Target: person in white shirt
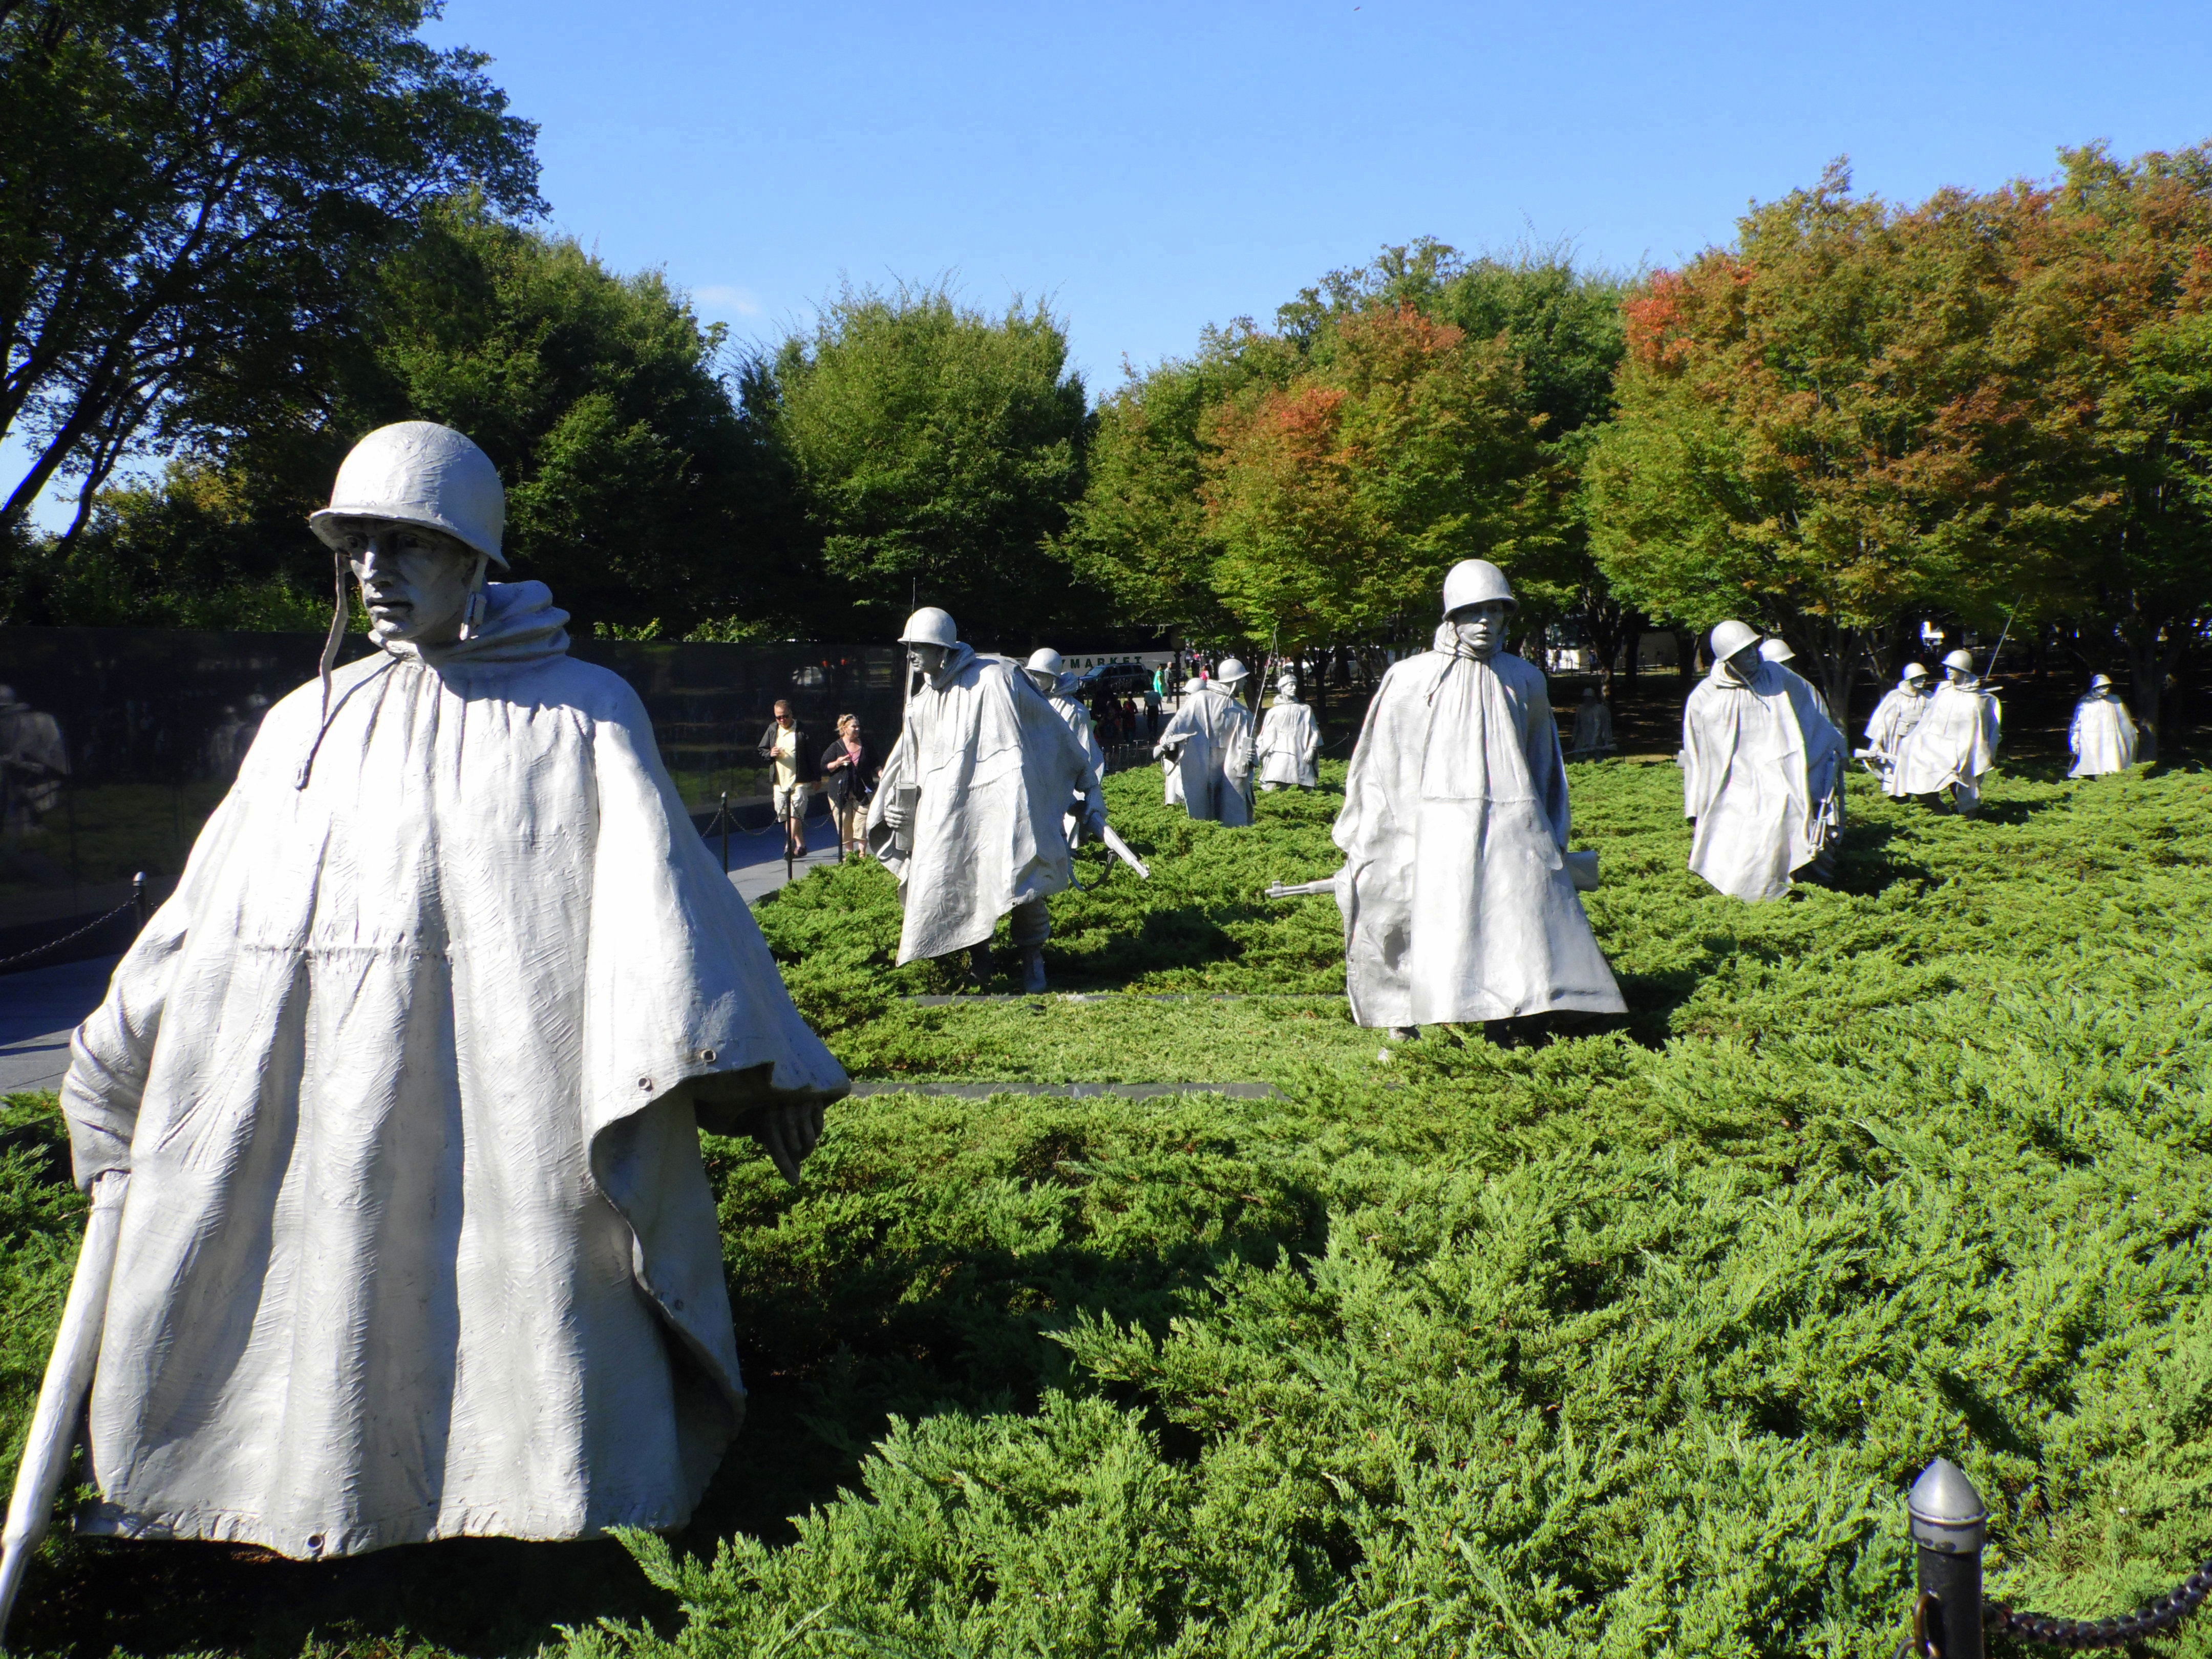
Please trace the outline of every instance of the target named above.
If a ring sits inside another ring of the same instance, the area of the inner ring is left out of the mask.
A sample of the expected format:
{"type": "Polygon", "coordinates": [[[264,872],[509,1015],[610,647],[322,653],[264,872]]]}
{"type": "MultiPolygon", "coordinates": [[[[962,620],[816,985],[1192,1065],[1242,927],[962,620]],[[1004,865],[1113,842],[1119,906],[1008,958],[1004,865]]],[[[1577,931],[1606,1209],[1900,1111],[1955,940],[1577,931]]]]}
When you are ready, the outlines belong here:
{"type": "Polygon", "coordinates": [[[774,706],[774,718],[757,744],[760,756],[771,763],[771,805],[776,821],[785,828],[787,858],[805,858],[805,817],[812,787],[820,778],[819,756],[796,722],[790,702],[778,698],[774,706]]]}

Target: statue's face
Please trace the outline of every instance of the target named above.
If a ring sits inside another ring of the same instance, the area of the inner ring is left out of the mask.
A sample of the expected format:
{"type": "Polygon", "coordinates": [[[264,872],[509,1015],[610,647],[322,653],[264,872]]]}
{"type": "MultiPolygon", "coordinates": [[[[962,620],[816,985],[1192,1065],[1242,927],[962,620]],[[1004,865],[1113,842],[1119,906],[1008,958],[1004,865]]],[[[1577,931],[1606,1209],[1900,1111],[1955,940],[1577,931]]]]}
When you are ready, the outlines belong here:
{"type": "Polygon", "coordinates": [[[1756,641],[1733,653],[1727,660],[1729,667],[1738,679],[1747,684],[1756,678],[1763,659],[1759,654],[1756,641]]]}
{"type": "Polygon", "coordinates": [[[1057,676],[1043,670],[1024,669],[1027,677],[1041,693],[1049,696],[1054,693],[1058,684],[1057,676]]]}
{"type": "Polygon", "coordinates": [[[349,521],[338,539],[356,577],[371,623],[370,637],[380,647],[398,642],[419,645],[447,643],[458,639],[471,596],[477,556],[456,540],[435,532],[383,520],[349,521]]]}
{"type": "Polygon", "coordinates": [[[909,643],[908,649],[908,658],[911,665],[919,670],[934,684],[950,653],[949,648],[937,643],[909,643]]]}
{"type": "Polygon", "coordinates": [[[1505,637],[1507,618],[1511,608],[1504,600],[1491,600],[1461,607],[1452,612],[1450,618],[1461,648],[1479,660],[1487,660],[1502,647],[1505,637]]]}
{"type": "Polygon", "coordinates": [[[1975,678],[1971,672],[1954,666],[1946,667],[1946,677],[1949,684],[1959,686],[1968,686],[1975,678]]]}

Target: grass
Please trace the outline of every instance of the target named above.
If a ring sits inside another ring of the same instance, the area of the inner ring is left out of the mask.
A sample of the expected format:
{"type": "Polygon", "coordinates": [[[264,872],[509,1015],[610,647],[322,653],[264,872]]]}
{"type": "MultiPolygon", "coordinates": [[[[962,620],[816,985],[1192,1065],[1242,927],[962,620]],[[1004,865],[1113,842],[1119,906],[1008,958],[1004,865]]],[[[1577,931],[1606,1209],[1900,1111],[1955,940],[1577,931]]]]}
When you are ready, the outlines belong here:
{"type": "MultiPolygon", "coordinates": [[[[196,1546],[51,1544],[15,1633],[23,1652],[524,1653],[544,1643],[586,1659],[824,1654],[1891,1655],[1901,1638],[1910,1565],[1900,1494],[1932,1455],[1962,1461],[1993,1507],[1992,1590],[2042,1611],[2106,1613],[2169,1584],[2212,1546],[2212,780],[2192,769],[2077,785],[2029,771],[2000,778],[1978,822],[1936,817],[1859,792],[1837,889],[1745,908],[1688,876],[1674,769],[1605,762],[1574,771],[1579,842],[1603,850],[1607,884],[1588,903],[1632,1010],[1615,1028],[1528,1050],[1435,1034],[1401,1047],[1347,1023],[1334,904],[1259,898],[1267,883],[1327,873],[1334,796],[1267,796],[1251,830],[1189,823],[1159,805],[1156,773],[1113,780],[1114,820],[1156,872],[1147,884],[1085,854],[1085,891],[1055,901],[1054,988],[1135,993],[1095,1000],[907,1000],[957,988],[937,964],[890,968],[896,896],[875,866],[817,872],[759,909],[800,1003],[855,1072],[884,1079],[1275,1083],[1278,1100],[872,1097],[841,1106],[798,1194],[743,1143],[709,1142],[753,1416],[686,1535],[548,1548],[483,1540],[310,1567],[196,1546]]],[[[12,1105],[0,1218],[0,1408],[21,1431],[77,1209],[56,1177],[50,1103],[12,1105]]],[[[2148,1650],[2212,1656],[2212,1621],[2148,1650]]]]}

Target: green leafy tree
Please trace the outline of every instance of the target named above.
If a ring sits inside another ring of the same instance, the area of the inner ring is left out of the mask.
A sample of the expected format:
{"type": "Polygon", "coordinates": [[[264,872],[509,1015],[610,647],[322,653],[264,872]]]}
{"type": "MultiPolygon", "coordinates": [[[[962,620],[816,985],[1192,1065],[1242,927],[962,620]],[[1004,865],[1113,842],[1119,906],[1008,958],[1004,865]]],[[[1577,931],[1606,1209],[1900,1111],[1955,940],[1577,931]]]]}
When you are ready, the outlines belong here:
{"type": "Polygon", "coordinates": [[[941,604],[979,633],[994,629],[1012,642],[1059,620],[1096,622],[1099,607],[1073,591],[1066,566],[1048,550],[1082,490],[1090,418],[1082,378],[1068,368],[1066,331],[1045,307],[1016,302],[996,319],[961,305],[943,287],[890,293],[848,289],[827,308],[811,336],[788,340],[775,359],[763,414],[793,476],[826,570],[873,629],[900,621],[915,602],[941,604]]]}
{"type": "Polygon", "coordinates": [[[498,220],[479,198],[433,205],[413,241],[385,260],[350,315],[347,348],[325,357],[326,376],[258,392],[234,430],[219,427],[159,484],[109,491],[76,545],[50,550],[46,613],[77,621],[166,621],[222,626],[229,617],[311,616],[328,600],[328,555],[304,528],[346,450],[367,431],[392,421],[422,417],[456,426],[486,448],[508,486],[506,548],[517,575],[544,578],[580,625],[638,629],[657,621],[671,634],[739,615],[785,621],[805,600],[780,553],[800,533],[773,446],[738,410],[720,372],[720,327],[703,325],[657,272],[617,276],[574,243],[498,220]]]}
{"type": "Polygon", "coordinates": [[[1598,558],[1618,592],[1656,613],[1698,629],[1739,615],[1793,635],[1818,664],[1832,705],[1840,708],[1859,653],[1913,605],[1988,617],[2049,589],[2054,577],[2046,532],[2081,503],[2067,498],[2057,434],[2034,391],[2051,364],[2048,334],[2016,326],[2021,226],[2011,199],[1944,192],[1912,210],[1854,195],[1840,163],[1820,183],[1746,216],[1735,249],[1709,251],[1680,272],[1661,272],[1626,307],[1629,350],[1619,379],[1619,416],[1595,444],[1585,476],[1598,558]]]}
{"type": "Polygon", "coordinates": [[[28,447],[33,463],[0,507],[0,531],[19,528],[31,503],[58,475],[80,477],[77,530],[112,469],[126,454],[172,448],[204,428],[185,407],[201,392],[230,402],[258,375],[288,382],[341,339],[365,267],[410,234],[417,209],[435,196],[472,186],[507,211],[538,210],[532,126],[509,115],[477,52],[433,50],[416,33],[431,9],[423,0],[201,0],[179,8],[134,0],[39,0],[0,8],[0,432],[28,447]]]}
{"type": "Polygon", "coordinates": [[[1364,310],[1334,322],[1312,351],[1312,367],[1289,384],[1223,404],[1213,424],[1202,499],[1222,551],[1212,568],[1213,586],[1253,635],[1290,651],[1352,637],[1406,637],[1431,616],[1443,573],[1460,558],[1486,556],[1510,568],[1518,562],[1523,539],[1551,535],[1541,493],[1529,487],[1540,467],[1538,421],[1514,409],[1516,374],[1505,349],[1403,305],[1364,310]]]}

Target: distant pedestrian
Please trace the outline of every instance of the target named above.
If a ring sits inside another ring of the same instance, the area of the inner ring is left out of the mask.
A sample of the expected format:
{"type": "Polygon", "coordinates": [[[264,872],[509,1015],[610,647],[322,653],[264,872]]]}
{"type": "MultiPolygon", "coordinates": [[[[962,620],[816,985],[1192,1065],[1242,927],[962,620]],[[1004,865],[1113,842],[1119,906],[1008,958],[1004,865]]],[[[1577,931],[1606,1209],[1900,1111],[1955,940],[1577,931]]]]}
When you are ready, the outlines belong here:
{"type": "Polygon", "coordinates": [[[837,737],[822,754],[821,766],[838,832],[841,859],[856,859],[865,855],[865,823],[867,805],[881,770],[882,758],[863,738],[856,715],[848,713],[839,715],[836,724],[837,737]]]}
{"type": "Polygon", "coordinates": [[[785,827],[787,856],[794,859],[805,857],[805,817],[812,785],[821,778],[820,759],[809,738],[798,726],[789,701],[779,698],[774,705],[774,719],[765,730],[757,746],[759,755],[771,768],[771,801],[775,820],[785,827]]]}

